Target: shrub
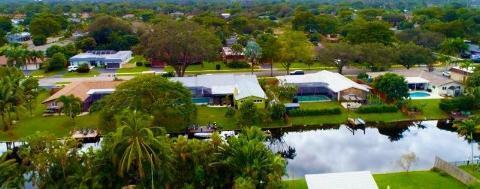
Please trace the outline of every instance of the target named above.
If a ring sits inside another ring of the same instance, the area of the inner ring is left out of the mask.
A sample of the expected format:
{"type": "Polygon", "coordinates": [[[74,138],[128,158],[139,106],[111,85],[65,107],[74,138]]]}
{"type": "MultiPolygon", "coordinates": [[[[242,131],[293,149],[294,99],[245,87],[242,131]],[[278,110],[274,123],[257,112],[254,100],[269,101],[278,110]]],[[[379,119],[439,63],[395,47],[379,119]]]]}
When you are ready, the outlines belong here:
{"type": "Polygon", "coordinates": [[[229,63],[227,63],[227,67],[232,68],[249,68],[250,66],[247,62],[241,61],[233,61],[229,63]]]}
{"type": "Polygon", "coordinates": [[[147,62],[143,64],[145,65],[143,66],[148,67],[152,67],[152,64],[149,62],[147,62]]]}
{"type": "Polygon", "coordinates": [[[274,120],[279,120],[283,119],[285,112],[286,114],[286,109],[284,104],[278,103],[273,103],[270,107],[270,117],[274,120]]]}
{"type": "Polygon", "coordinates": [[[397,112],[398,110],[398,108],[396,106],[392,105],[365,105],[367,106],[362,106],[357,109],[357,113],[363,113],[361,114],[372,113],[390,113],[397,112]]]}
{"type": "Polygon", "coordinates": [[[288,115],[293,117],[304,116],[310,116],[329,115],[336,115],[341,114],[341,112],[340,108],[330,108],[328,109],[317,109],[311,110],[299,109],[295,109],[288,111],[288,115]]]}
{"type": "Polygon", "coordinates": [[[47,72],[57,70],[63,69],[66,65],[67,63],[67,59],[66,59],[64,54],[60,53],[55,53],[52,57],[52,58],[48,60],[47,71],[47,72]]]}
{"type": "Polygon", "coordinates": [[[35,46],[45,45],[47,42],[47,38],[45,36],[41,35],[37,35],[32,37],[32,41],[35,46]]]}
{"type": "Polygon", "coordinates": [[[440,103],[439,104],[439,108],[444,111],[448,112],[453,111],[472,110],[476,107],[474,107],[475,103],[476,103],[474,98],[472,97],[465,96],[462,96],[451,99],[442,99],[440,103]]]}
{"type": "Polygon", "coordinates": [[[82,64],[78,67],[77,72],[80,73],[87,73],[91,70],[90,69],[88,64],[82,64]]]}
{"type": "Polygon", "coordinates": [[[357,79],[367,82],[369,81],[369,77],[368,74],[364,73],[366,72],[362,72],[357,75],[357,79]]]}
{"type": "Polygon", "coordinates": [[[215,66],[216,70],[220,70],[221,69],[221,65],[220,64],[216,64],[215,66]]]}
{"type": "Polygon", "coordinates": [[[136,66],[139,67],[143,66],[145,64],[143,62],[139,61],[140,62],[136,62],[136,66]]]}
{"type": "Polygon", "coordinates": [[[171,71],[166,73],[165,73],[160,76],[167,78],[171,77],[175,77],[175,73],[171,71]]]}
{"type": "Polygon", "coordinates": [[[227,108],[227,111],[225,113],[225,117],[230,118],[235,116],[236,110],[235,109],[230,107],[231,108],[227,108]]]}

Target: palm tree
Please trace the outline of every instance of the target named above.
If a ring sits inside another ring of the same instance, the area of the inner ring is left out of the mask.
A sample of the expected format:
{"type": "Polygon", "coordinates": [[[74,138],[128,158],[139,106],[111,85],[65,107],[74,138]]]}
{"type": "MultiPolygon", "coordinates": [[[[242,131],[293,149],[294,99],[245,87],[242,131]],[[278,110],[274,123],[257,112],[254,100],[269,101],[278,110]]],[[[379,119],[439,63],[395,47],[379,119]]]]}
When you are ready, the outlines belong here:
{"type": "Polygon", "coordinates": [[[260,46],[254,41],[249,41],[246,46],[245,51],[245,56],[250,60],[251,64],[251,72],[253,76],[254,68],[254,67],[259,59],[261,58],[262,54],[262,50],[260,46]]]}
{"type": "Polygon", "coordinates": [[[1,48],[0,49],[0,55],[7,57],[8,64],[13,66],[20,67],[24,65],[27,61],[29,56],[29,51],[25,48],[23,47],[19,44],[11,44],[13,45],[4,46],[1,48]]]}
{"type": "Polygon", "coordinates": [[[62,111],[65,115],[71,118],[72,118],[73,123],[75,126],[75,117],[81,113],[82,109],[82,101],[78,98],[72,95],[68,96],[61,96],[59,99],[59,101],[63,104],[62,111]]]}
{"type": "Polygon", "coordinates": [[[136,173],[140,178],[144,178],[146,173],[144,168],[149,166],[152,170],[160,167],[162,161],[159,155],[166,155],[163,148],[164,146],[163,142],[160,137],[155,136],[154,132],[149,128],[150,124],[150,119],[136,111],[127,111],[123,118],[121,127],[117,129],[113,136],[113,143],[112,148],[114,152],[113,161],[118,167],[118,174],[123,177],[125,173],[129,173],[132,169],[136,169],[136,173]]]}
{"type": "Polygon", "coordinates": [[[471,161],[473,164],[473,133],[477,130],[477,126],[475,120],[471,119],[466,119],[468,120],[465,120],[456,125],[458,133],[466,138],[467,140],[471,145],[471,161]]]}
{"type": "Polygon", "coordinates": [[[45,57],[44,53],[41,51],[29,51],[28,54],[28,62],[32,63],[36,65],[38,62],[38,60],[43,61],[45,57]]]}

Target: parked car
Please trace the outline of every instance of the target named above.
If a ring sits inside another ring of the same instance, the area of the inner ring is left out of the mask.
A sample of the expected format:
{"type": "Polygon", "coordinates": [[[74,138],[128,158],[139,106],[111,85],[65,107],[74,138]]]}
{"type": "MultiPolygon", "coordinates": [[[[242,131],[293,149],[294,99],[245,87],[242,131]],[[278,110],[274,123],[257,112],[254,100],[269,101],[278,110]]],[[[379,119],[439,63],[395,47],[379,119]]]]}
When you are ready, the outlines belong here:
{"type": "Polygon", "coordinates": [[[306,73],[302,70],[295,70],[291,72],[290,71],[290,75],[303,75],[306,73]]]}
{"type": "Polygon", "coordinates": [[[444,71],[443,70],[442,75],[446,77],[450,77],[451,75],[450,71],[444,71]]]}
{"type": "Polygon", "coordinates": [[[72,66],[68,66],[67,71],[69,72],[73,72],[78,70],[78,66],[76,65],[70,65],[72,66]]]}

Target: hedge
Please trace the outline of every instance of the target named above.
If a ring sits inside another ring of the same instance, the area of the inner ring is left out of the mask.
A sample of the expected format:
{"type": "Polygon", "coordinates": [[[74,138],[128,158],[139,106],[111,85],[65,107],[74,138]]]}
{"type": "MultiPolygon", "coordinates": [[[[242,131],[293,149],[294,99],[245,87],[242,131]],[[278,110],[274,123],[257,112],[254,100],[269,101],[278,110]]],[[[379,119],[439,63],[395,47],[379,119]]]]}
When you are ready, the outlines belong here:
{"type": "Polygon", "coordinates": [[[367,106],[362,106],[357,109],[357,113],[363,113],[361,114],[372,113],[390,113],[397,112],[398,110],[398,108],[394,105],[365,105],[367,106]]]}
{"type": "Polygon", "coordinates": [[[339,108],[330,108],[328,109],[315,109],[309,110],[299,109],[295,109],[288,111],[288,115],[293,117],[300,116],[310,116],[329,115],[334,115],[341,114],[341,109],[339,108]]]}

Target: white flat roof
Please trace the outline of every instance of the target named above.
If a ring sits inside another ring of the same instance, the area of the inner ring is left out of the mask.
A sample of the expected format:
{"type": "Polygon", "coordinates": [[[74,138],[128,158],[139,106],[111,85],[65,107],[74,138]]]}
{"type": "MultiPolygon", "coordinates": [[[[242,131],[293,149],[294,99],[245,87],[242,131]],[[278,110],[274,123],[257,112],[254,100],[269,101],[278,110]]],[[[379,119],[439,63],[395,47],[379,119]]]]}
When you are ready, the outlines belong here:
{"type": "Polygon", "coordinates": [[[419,83],[430,83],[430,81],[420,77],[405,77],[406,82],[410,84],[419,83]]]}
{"type": "Polygon", "coordinates": [[[326,70],[323,70],[316,73],[312,73],[301,75],[293,75],[277,76],[276,78],[283,84],[298,84],[319,83],[323,83],[327,84],[329,89],[335,92],[339,92],[350,88],[354,88],[368,92],[370,90],[363,85],[357,83],[338,73],[331,72],[326,70]]]}
{"type": "Polygon", "coordinates": [[[309,189],[379,189],[370,171],[362,171],[360,172],[350,172],[338,173],[316,174],[309,174],[305,175],[306,182],[309,189]]]}

